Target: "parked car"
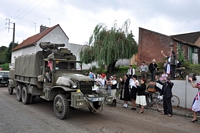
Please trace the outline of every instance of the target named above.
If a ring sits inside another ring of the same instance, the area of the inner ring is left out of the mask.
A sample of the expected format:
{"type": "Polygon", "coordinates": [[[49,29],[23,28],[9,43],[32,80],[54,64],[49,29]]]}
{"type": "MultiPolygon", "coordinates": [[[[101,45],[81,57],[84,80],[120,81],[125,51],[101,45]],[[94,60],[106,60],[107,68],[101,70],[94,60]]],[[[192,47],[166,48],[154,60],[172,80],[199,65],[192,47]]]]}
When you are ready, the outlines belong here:
{"type": "Polygon", "coordinates": [[[8,85],[9,75],[9,71],[0,71],[0,85],[3,86],[1,85],[7,86],[8,85]]]}

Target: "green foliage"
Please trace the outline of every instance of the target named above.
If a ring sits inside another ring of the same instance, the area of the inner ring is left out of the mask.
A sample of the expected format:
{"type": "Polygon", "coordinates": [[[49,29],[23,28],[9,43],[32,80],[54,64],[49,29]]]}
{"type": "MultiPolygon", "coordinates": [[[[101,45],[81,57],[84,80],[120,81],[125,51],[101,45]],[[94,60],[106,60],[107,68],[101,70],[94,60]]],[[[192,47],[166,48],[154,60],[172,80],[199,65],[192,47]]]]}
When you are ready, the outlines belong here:
{"type": "Polygon", "coordinates": [[[133,37],[132,32],[128,32],[128,29],[130,24],[130,20],[127,20],[124,24],[122,28],[117,29],[116,22],[114,24],[108,31],[107,27],[103,24],[98,24],[94,29],[93,33],[90,38],[89,41],[89,45],[82,48],[81,52],[80,53],[80,60],[87,64],[93,62],[91,61],[95,61],[99,64],[97,65],[101,65],[103,64],[108,66],[119,59],[126,58],[130,58],[137,52],[138,48],[138,47],[134,38],[133,37]]]}
{"type": "Polygon", "coordinates": [[[187,61],[182,62],[184,63],[180,62],[183,64],[181,65],[187,68],[189,68],[189,67],[191,63],[187,61]]]}
{"type": "Polygon", "coordinates": [[[9,63],[5,63],[5,64],[0,65],[0,68],[2,68],[2,70],[9,70],[9,63]]]}
{"type": "Polygon", "coordinates": [[[94,64],[91,68],[92,71],[95,71],[97,69],[95,65],[94,64]]]}
{"type": "Polygon", "coordinates": [[[178,59],[182,64],[185,60],[185,55],[183,50],[178,50],[178,59]]]}
{"type": "MultiPolygon", "coordinates": [[[[1,64],[6,63],[10,63],[11,61],[11,55],[12,43],[10,43],[8,48],[4,46],[0,47],[0,62],[1,64]]],[[[14,47],[18,45],[16,42],[14,45],[14,47]]]]}
{"type": "Polygon", "coordinates": [[[157,62],[157,64],[159,69],[163,69],[163,67],[164,63],[162,62],[157,62]]]}

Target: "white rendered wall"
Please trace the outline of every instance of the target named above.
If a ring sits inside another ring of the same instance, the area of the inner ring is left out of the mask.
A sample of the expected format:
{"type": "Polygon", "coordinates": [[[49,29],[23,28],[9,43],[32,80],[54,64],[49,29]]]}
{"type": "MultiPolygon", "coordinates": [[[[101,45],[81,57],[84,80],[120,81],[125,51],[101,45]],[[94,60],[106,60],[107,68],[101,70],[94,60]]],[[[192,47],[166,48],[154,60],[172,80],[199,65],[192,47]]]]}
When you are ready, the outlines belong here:
{"type": "MultiPolygon", "coordinates": [[[[197,88],[194,88],[192,87],[190,82],[188,82],[188,78],[185,79],[187,80],[172,80],[172,81],[174,84],[174,86],[172,90],[173,94],[178,96],[180,100],[180,107],[189,108],[191,108],[193,100],[194,100],[194,98],[196,95],[198,91],[197,88]]],[[[196,76],[197,78],[196,82],[195,80],[194,82],[195,84],[200,81],[200,76],[196,76]]]]}

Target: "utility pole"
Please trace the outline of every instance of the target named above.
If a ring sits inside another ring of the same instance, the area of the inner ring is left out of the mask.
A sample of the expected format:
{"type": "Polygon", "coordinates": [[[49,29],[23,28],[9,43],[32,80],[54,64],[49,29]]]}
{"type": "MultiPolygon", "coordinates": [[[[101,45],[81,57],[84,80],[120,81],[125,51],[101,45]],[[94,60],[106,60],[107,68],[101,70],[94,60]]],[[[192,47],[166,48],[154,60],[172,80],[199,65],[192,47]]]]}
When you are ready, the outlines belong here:
{"type": "Polygon", "coordinates": [[[9,31],[9,29],[13,29],[13,36],[12,45],[12,49],[14,47],[15,37],[15,23],[9,21],[11,20],[8,18],[6,18],[6,22],[7,20],[6,24],[7,28],[6,26],[5,29],[8,29],[8,33],[9,31]],[[10,28],[10,23],[14,24],[13,25],[13,28],[10,28]],[[8,25],[9,26],[7,26],[7,25],[8,25]]]}

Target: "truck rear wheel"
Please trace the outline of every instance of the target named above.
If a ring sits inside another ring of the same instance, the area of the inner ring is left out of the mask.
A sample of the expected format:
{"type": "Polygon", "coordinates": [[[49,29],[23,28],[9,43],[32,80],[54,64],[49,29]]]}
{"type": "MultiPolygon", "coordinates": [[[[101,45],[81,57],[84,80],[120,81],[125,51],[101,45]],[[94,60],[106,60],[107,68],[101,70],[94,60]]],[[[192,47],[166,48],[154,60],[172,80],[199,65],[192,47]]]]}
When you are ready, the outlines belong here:
{"type": "Polygon", "coordinates": [[[30,100],[30,94],[28,94],[27,88],[24,86],[23,85],[22,92],[22,101],[24,104],[28,104],[30,100]]]}
{"type": "Polygon", "coordinates": [[[16,96],[18,101],[20,102],[22,99],[22,89],[20,85],[18,85],[16,91],[16,96]]]}
{"type": "Polygon", "coordinates": [[[58,94],[54,99],[53,108],[54,106],[54,112],[57,118],[59,119],[63,119],[67,117],[68,117],[69,113],[69,104],[66,97],[62,94],[58,94]]]}

